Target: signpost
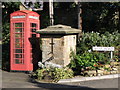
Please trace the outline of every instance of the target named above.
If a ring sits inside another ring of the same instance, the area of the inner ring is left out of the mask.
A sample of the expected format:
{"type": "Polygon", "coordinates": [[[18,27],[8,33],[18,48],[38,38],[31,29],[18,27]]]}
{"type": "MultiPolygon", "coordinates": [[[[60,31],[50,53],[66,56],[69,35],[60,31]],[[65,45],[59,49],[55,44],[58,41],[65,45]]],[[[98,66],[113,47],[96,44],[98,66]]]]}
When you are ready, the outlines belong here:
{"type": "Polygon", "coordinates": [[[93,47],[93,49],[92,47],[93,51],[114,51],[114,47],[93,47]]]}
{"type": "Polygon", "coordinates": [[[114,47],[99,47],[95,46],[97,47],[92,47],[93,51],[110,51],[111,53],[111,60],[113,60],[113,55],[114,47]]]}
{"type": "Polygon", "coordinates": [[[53,0],[49,0],[49,10],[50,22],[51,27],[54,23],[54,19],[53,16],[54,14],[54,12],[53,8],[54,10],[53,5],[53,0]]]}

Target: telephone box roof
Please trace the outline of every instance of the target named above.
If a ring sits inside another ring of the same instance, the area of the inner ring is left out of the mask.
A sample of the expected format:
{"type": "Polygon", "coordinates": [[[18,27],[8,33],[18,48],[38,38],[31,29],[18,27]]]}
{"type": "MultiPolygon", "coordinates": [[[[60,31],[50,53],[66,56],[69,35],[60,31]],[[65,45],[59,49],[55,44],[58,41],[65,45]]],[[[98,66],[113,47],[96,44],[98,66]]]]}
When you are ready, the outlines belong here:
{"type": "Polygon", "coordinates": [[[39,15],[39,14],[33,11],[27,10],[18,10],[20,11],[16,11],[12,13],[12,14],[20,12],[28,14],[29,13],[34,13],[38,15],[39,15]]]}

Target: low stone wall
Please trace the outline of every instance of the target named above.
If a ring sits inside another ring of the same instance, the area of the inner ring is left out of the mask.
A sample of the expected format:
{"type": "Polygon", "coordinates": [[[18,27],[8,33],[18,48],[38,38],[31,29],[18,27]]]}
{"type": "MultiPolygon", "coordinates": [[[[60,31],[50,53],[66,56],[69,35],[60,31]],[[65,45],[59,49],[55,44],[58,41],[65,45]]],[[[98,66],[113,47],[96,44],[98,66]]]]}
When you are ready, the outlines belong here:
{"type": "Polygon", "coordinates": [[[120,73],[120,62],[112,62],[109,64],[103,65],[100,69],[96,70],[87,70],[82,72],[83,75],[86,76],[91,76],[89,77],[95,76],[99,76],[112,74],[116,74],[120,73]]]}

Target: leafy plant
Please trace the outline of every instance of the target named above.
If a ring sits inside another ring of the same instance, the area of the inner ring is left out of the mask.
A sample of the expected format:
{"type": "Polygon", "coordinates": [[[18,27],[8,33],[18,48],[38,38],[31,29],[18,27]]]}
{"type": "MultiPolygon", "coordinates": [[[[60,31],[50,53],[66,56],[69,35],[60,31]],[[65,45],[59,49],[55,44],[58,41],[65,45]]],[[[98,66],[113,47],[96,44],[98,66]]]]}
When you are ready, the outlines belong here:
{"type": "Polygon", "coordinates": [[[71,69],[67,68],[46,68],[42,69],[39,69],[35,72],[34,77],[37,77],[38,80],[45,80],[46,78],[45,77],[49,78],[51,80],[49,81],[55,82],[59,81],[61,79],[65,79],[73,77],[73,71],[71,69]]]}
{"type": "Polygon", "coordinates": [[[115,54],[113,55],[118,55],[116,53],[118,53],[119,48],[120,50],[119,44],[120,46],[120,39],[119,41],[120,36],[120,32],[119,34],[118,31],[112,33],[106,32],[103,34],[97,33],[99,32],[83,33],[82,35],[82,39],[81,37],[77,45],[77,54],[82,54],[86,52],[88,52],[88,50],[91,50],[93,46],[97,46],[110,47],[115,47],[116,49],[115,48],[115,54]]]}
{"type": "Polygon", "coordinates": [[[119,61],[119,55],[120,43],[119,39],[120,37],[120,33],[117,32],[119,31],[117,31],[112,33],[106,32],[103,34],[101,34],[97,32],[93,32],[89,33],[90,32],[84,33],[82,34],[82,38],[80,38],[77,46],[77,51],[76,56],[73,52],[72,55],[72,59],[70,65],[69,63],[69,67],[73,69],[75,72],[76,73],[80,73],[80,72],[89,68],[90,69],[97,69],[99,68],[99,64],[109,64],[110,62],[110,53],[108,52],[99,52],[95,51],[97,52],[91,50],[93,46],[97,46],[110,47],[115,47],[114,55],[113,58],[115,61],[119,61]]]}
{"type": "Polygon", "coordinates": [[[6,7],[2,8],[2,28],[1,26],[2,30],[2,69],[4,69],[9,70],[10,66],[10,14],[14,12],[15,11],[19,10],[19,8],[20,2],[2,2],[2,6],[3,5],[6,7]]]}
{"type": "Polygon", "coordinates": [[[74,70],[75,72],[75,74],[79,74],[83,71],[88,69],[91,70],[95,70],[99,68],[99,64],[101,63],[105,63],[108,61],[105,62],[105,58],[106,58],[104,54],[103,53],[93,52],[86,52],[80,55],[81,54],[78,54],[76,55],[72,53],[72,58],[71,62],[68,66],[74,70]]]}

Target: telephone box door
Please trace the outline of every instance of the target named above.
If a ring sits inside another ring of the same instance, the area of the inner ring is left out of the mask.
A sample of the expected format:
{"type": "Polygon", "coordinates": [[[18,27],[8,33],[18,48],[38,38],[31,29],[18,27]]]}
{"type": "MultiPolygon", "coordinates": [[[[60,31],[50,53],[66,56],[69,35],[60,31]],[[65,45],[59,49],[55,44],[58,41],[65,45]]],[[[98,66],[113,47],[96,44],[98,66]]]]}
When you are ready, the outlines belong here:
{"type": "Polygon", "coordinates": [[[11,26],[14,28],[12,28],[12,32],[15,32],[13,33],[12,33],[11,42],[14,42],[12,43],[11,44],[11,49],[12,53],[11,51],[11,57],[13,58],[11,62],[12,65],[15,65],[10,69],[15,68],[16,68],[16,70],[20,68],[22,70],[24,70],[26,67],[24,57],[24,40],[25,42],[24,37],[24,28],[25,22],[14,22],[14,24],[13,22],[11,26]]]}

